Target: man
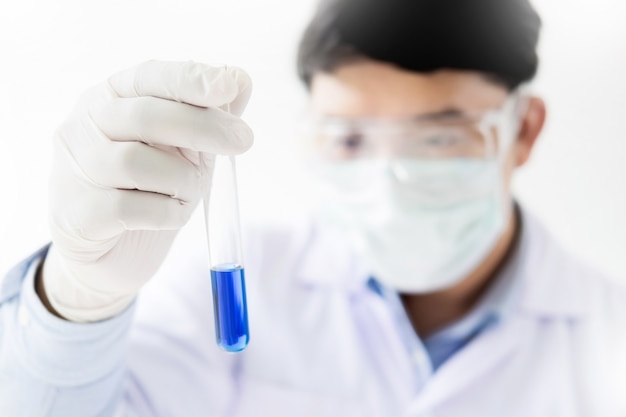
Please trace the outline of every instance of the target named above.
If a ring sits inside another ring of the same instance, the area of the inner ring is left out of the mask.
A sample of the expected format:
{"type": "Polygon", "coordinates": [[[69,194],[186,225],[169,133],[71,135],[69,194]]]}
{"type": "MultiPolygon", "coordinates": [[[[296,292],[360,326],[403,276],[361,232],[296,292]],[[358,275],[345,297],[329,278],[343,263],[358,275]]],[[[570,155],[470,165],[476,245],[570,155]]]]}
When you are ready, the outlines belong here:
{"type": "Polygon", "coordinates": [[[512,172],[528,160],[545,120],[545,105],[522,88],[536,74],[539,19],[526,0],[336,0],[323,3],[304,35],[298,57],[300,74],[309,89],[314,117],[310,130],[321,187],[321,212],[305,223],[249,229],[244,238],[252,342],[244,352],[232,356],[216,348],[204,252],[164,260],[179,229],[186,223],[201,197],[200,157],[243,152],[253,144],[251,131],[240,118],[250,93],[250,80],[242,70],[187,63],[149,62],[115,75],[86,94],[56,136],[54,169],[50,184],[52,245],[15,268],[5,280],[0,299],[1,318],[0,407],[3,416],[330,416],[626,416],[626,341],[621,328],[626,318],[625,292],[573,260],[558,247],[532,216],[515,204],[509,188],[512,172]]]}

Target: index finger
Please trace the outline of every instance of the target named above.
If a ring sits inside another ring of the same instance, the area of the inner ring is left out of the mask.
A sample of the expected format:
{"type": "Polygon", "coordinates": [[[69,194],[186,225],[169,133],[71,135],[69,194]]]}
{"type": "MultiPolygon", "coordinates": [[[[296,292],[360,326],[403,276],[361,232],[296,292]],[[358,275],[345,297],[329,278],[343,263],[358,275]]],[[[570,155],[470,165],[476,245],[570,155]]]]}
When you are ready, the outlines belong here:
{"type": "Polygon", "coordinates": [[[249,89],[249,77],[240,69],[235,75],[225,66],[213,66],[192,61],[182,62],[172,62],[151,60],[129,69],[120,72],[108,78],[108,83],[120,99],[145,96],[151,96],[185,103],[203,107],[218,107],[232,102],[237,99],[239,93],[249,89]]]}

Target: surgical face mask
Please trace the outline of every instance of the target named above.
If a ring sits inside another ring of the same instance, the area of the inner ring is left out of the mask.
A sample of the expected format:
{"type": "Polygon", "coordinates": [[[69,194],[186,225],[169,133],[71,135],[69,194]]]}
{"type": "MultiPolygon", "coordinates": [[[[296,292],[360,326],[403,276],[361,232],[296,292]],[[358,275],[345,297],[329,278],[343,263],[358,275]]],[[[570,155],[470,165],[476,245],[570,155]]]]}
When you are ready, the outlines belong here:
{"type": "Polygon", "coordinates": [[[321,170],[327,184],[322,212],[330,223],[348,234],[371,274],[384,283],[400,291],[417,293],[434,291],[453,285],[473,270],[493,248],[505,228],[505,213],[500,171],[497,163],[459,160],[441,162],[406,160],[360,160],[355,162],[327,165],[321,170]],[[406,175],[406,170],[416,177],[439,177],[439,181],[429,182],[424,186],[398,181],[398,176],[406,175]],[[453,180],[447,181],[443,178],[471,177],[471,181],[460,183],[453,180]]]}
{"type": "MultiPolygon", "coordinates": [[[[503,160],[509,145],[502,140],[497,151],[492,139],[483,152],[468,154],[447,152],[446,157],[425,157],[417,155],[408,158],[388,157],[356,158],[319,164],[317,172],[322,184],[321,211],[332,226],[342,229],[348,236],[371,274],[383,283],[402,292],[423,293],[435,291],[452,286],[470,274],[492,250],[505,230],[508,210],[508,203],[504,193],[503,160]]],[[[513,132],[503,122],[500,128],[501,138],[513,132]]],[[[484,132],[494,131],[489,127],[485,127],[484,132]]]]}

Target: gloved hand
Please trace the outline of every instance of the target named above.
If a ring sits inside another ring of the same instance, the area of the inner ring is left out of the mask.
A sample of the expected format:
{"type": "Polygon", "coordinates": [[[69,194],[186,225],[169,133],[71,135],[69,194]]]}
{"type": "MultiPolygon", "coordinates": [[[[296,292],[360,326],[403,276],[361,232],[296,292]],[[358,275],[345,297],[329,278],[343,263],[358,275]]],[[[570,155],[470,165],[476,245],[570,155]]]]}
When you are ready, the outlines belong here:
{"type": "Polygon", "coordinates": [[[55,136],[53,169],[50,182],[50,225],[53,243],[43,268],[43,281],[46,295],[53,308],[66,319],[79,322],[96,321],[114,316],[130,304],[143,284],[153,276],[164,259],[178,230],[187,222],[201,198],[201,184],[210,183],[201,177],[200,156],[212,167],[213,154],[240,154],[252,146],[253,136],[249,127],[239,118],[250,96],[251,82],[247,74],[239,68],[214,67],[194,62],[168,62],[148,61],[134,68],[118,73],[85,94],[68,120],[60,127],[55,136]],[[218,108],[230,103],[230,113],[218,108]]]}

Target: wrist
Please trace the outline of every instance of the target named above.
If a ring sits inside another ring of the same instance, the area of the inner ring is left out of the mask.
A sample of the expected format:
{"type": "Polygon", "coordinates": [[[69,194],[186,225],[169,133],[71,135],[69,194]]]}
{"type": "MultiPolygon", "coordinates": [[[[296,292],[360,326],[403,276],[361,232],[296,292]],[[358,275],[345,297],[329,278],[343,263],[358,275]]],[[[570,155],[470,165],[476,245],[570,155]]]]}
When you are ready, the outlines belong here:
{"type": "Polygon", "coordinates": [[[117,315],[127,308],[134,299],[136,294],[117,294],[107,293],[93,289],[86,285],[66,267],[62,258],[52,245],[42,266],[41,281],[41,292],[45,294],[46,300],[50,306],[49,310],[54,314],[67,320],[75,322],[93,322],[108,319],[117,315]]]}
{"type": "Polygon", "coordinates": [[[53,315],[59,318],[67,320],[59,314],[54,308],[51,304],[48,298],[44,287],[43,280],[43,265],[45,262],[45,258],[40,261],[35,273],[34,281],[35,292],[39,298],[45,308],[53,315]]]}

